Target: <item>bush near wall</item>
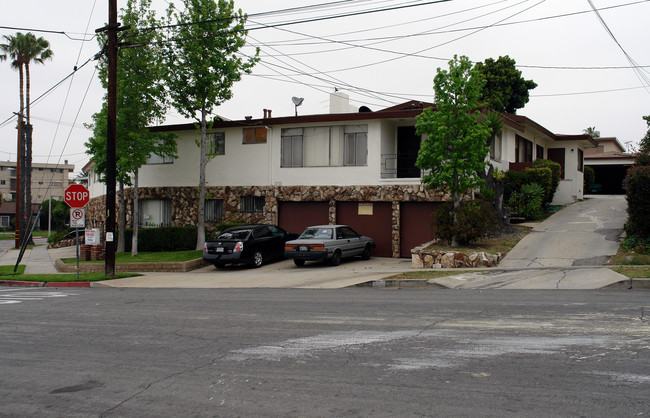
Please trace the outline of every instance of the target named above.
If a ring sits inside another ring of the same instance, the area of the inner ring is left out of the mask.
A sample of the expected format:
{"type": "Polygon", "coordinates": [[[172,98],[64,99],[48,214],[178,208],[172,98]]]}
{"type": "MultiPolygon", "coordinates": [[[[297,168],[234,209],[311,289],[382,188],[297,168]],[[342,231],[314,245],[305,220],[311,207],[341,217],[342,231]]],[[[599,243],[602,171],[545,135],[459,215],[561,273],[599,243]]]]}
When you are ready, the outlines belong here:
{"type": "Polygon", "coordinates": [[[628,221],[626,225],[626,232],[631,235],[638,235],[645,238],[650,237],[650,166],[643,166],[639,167],[633,167],[627,171],[627,179],[628,221]]]}
{"type": "MultiPolygon", "coordinates": [[[[146,252],[179,251],[193,250],[196,248],[197,230],[197,226],[184,226],[180,227],[141,228],[138,231],[138,251],[146,252]]],[[[125,252],[131,252],[133,229],[126,229],[125,233],[126,237],[125,248],[125,252]]]]}
{"type": "Polygon", "coordinates": [[[561,177],[561,165],[553,161],[544,159],[538,159],[533,162],[533,168],[548,168],[552,171],[552,176],[550,190],[544,200],[544,206],[546,206],[552,202],[554,195],[558,188],[561,177]]]}
{"type": "Polygon", "coordinates": [[[470,201],[461,201],[457,214],[457,224],[454,226],[453,213],[453,202],[445,202],[435,215],[436,233],[440,239],[449,243],[455,238],[462,246],[486,237],[495,232],[497,228],[497,220],[489,202],[483,200],[477,199],[470,201]]]}

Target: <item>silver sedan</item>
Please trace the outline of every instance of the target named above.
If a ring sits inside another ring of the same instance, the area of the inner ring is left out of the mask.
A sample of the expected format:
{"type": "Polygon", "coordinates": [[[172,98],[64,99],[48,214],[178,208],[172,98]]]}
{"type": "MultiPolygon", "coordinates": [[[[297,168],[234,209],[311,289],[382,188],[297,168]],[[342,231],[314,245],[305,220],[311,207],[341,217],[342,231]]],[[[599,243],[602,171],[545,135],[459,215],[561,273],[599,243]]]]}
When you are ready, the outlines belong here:
{"type": "Polygon", "coordinates": [[[369,237],[361,235],[348,226],[344,225],[321,225],[317,226],[310,226],[300,235],[298,239],[286,242],[284,253],[285,257],[293,259],[295,264],[298,266],[304,265],[306,261],[329,259],[332,265],[339,265],[342,258],[361,256],[365,261],[371,257],[371,251],[375,246],[373,239],[369,237]]]}

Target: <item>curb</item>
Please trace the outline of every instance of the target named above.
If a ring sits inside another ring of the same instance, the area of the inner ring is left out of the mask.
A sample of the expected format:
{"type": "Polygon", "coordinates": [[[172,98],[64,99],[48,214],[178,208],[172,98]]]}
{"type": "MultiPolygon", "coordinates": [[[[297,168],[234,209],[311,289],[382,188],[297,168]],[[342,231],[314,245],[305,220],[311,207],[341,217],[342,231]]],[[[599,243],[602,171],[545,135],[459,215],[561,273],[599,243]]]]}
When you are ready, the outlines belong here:
{"type": "Polygon", "coordinates": [[[10,280],[0,280],[0,286],[7,287],[42,287],[46,284],[43,282],[24,281],[10,280]]]}
{"type": "Polygon", "coordinates": [[[28,281],[6,280],[0,280],[0,287],[65,287],[91,287],[89,282],[40,282],[28,281]]]}

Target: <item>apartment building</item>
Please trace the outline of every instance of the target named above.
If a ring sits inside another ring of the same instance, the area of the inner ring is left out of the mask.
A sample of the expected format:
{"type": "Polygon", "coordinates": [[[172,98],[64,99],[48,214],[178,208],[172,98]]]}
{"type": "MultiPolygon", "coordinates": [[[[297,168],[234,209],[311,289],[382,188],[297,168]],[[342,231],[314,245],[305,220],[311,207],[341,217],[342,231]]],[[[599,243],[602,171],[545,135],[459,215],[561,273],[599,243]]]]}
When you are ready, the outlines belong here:
{"type": "MultiPolygon", "coordinates": [[[[66,159],[63,164],[32,163],[31,189],[32,203],[39,204],[51,197],[58,200],[62,199],[64,191],[70,184],[69,175],[74,169],[74,165],[68,163],[66,159]]],[[[4,200],[9,201],[15,200],[17,183],[16,162],[0,162],[0,190],[4,200]]]]}

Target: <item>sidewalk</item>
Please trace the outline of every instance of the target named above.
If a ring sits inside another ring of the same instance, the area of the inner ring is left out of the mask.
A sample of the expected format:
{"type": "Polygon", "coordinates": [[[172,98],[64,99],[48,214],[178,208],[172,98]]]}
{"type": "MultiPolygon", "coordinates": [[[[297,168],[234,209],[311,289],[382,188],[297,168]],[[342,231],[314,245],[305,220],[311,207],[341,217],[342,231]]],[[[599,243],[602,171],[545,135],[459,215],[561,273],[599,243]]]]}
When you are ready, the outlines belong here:
{"type": "MultiPolygon", "coordinates": [[[[75,257],[76,251],[75,246],[48,250],[46,240],[41,238],[35,238],[36,245],[30,249],[25,250],[20,264],[25,266],[24,274],[54,274],[58,273],[55,267],[55,260],[61,258],[66,258],[75,257]]],[[[15,266],[19,254],[19,250],[11,248],[12,249],[4,249],[0,251],[0,265],[4,265],[15,266]]]]}

